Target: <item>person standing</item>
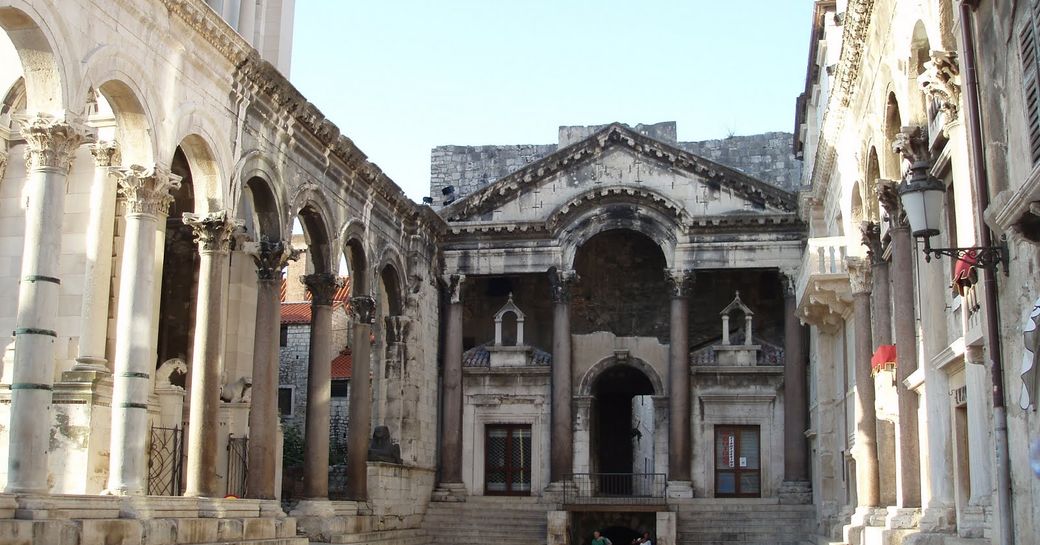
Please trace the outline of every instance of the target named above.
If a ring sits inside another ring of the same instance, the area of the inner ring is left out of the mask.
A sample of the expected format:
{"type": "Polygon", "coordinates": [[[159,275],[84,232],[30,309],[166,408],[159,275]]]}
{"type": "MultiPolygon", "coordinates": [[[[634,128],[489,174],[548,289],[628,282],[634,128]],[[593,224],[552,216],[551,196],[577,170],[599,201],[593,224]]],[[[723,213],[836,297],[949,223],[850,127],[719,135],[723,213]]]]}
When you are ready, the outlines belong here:
{"type": "Polygon", "coordinates": [[[597,530],[593,532],[593,538],[590,545],[613,545],[610,539],[602,536],[600,531],[597,530]]]}

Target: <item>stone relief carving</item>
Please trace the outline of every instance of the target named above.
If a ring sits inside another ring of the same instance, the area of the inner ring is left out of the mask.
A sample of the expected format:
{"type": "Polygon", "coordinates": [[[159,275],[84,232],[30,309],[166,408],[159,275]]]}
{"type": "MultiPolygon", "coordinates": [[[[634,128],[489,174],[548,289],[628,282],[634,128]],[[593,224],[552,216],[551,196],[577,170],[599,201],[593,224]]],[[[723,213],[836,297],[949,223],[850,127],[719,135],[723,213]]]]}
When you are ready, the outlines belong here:
{"type": "Polygon", "coordinates": [[[183,390],[183,387],[173,383],[175,382],[183,383],[187,375],[188,370],[186,362],[178,357],[166,360],[156,371],[155,386],[156,390],[175,388],[183,390]],[[174,375],[180,375],[175,378],[174,375]]]}
{"type": "Polygon", "coordinates": [[[223,384],[220,391],[220,400],[227,403],[244,403],[250,401],[250,392],[252,385],[252,378],[247,377],[241,377],[234,382],[223,384]]]}

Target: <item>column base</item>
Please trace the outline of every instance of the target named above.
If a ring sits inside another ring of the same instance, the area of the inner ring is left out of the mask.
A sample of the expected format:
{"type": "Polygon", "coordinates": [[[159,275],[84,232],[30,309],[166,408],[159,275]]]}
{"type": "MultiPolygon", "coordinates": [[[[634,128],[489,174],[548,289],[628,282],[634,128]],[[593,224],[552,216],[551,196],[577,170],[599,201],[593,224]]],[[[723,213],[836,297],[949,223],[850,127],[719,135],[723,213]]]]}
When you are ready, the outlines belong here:
{"type": "Polygon", "coordinates": [[[812,503],[812,490],[810,481],[783,481],[778,491],[779,503],[789,505],[803,505],[812,503]]]}
{"type": "Polygon", "coordinates": [[[125,496],[120,499],[120,518],[143,519],[174,518],[199,518],[199,499],[194,497],[166,496],[125,496]]]}
{"type": "Polygon", "coordinates": [[[304,499],[299,501],[295,508],[290,512],[290,516],[302,519],[309,517],[315,517],[322,518],[334,516],[336,511],[332,501],[325,499],[304,499]]]}
{"type": "Polygon", "coordinates": [[[266,499],[264,500],[259,500],[260,514],[261,518],[283,518],[288,515],[283,511],[280,500],[270,500],[266,499]]]}
{"type": "Polygon", "coordinates": [[[468,493],[463,483],[439,483],[433,491],[431,495],[431,501],[450,502],[463,502],[467,499],[468,493]]]}
{"type": "Polygon", "coordinates": [[[666,488],[666,497],[670,499],[686,499],[694,497],[692,485],[692,481],[668,481],[666,488]]]}
{"type": "Polygon", "coordinates": [[[111,373],[108,367],[108,362],[105,358],[82,357],[77,357],[75,363],[69,372],[74,373],[84,372],[103,373],[111,373]]]}
{"type": "Polygon", "coordinates": [[[549,483],[543,491],[543,496],[548,500],[554,503],[567,503],[569,498],[576,498],[578,493],[578,487],[574,481],[570,480],[562,480],[549,483]]]}
{"type": "Polygon", "coordinates": [[[957,531],[956,520],[956,513],[954,508],[947,506],[938,506],[934,507],[927,507],[921,510],[921,515],[919,523],[919,527],[922,532],[941,533],[953,533],[957,531]]]}
{"type": "Polygon", "coordinates": [[[867,527],[871,527],[875,528],[884,527],[887,509],[879,507],[857,507],[851,518],[850,523],[842,527],[842,539],[844,543],[856,544],[865,543],[863,536],[867,527]]]}
{"type": "Polygon", "coordinates": [[[892,529],[918,530],[921,516],[921,508],[903,508],[891,506],[887,508],[887,514],[885,520],[885,528],[892,529]]]}

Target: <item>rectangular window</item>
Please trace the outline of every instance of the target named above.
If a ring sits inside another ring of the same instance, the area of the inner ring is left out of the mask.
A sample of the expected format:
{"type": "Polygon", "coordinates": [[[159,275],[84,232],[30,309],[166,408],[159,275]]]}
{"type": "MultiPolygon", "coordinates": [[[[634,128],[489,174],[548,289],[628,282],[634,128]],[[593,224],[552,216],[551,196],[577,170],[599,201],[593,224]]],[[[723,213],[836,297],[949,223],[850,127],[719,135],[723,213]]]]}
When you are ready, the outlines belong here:
{"type": "Polygon", "coordinates": [[[485,494],[490,495],[529,495],[531,490],[531,447],[532,435],[530,425],[488,425],[485,429],[485,494]]]}
{"type": "Polygon", "coordinates": [[[349,390],[349,380],[333,380],[331,383],[331,397],[336,398],[344,398],[348,396],[349,390]]]}
{"type": "Polygon", "coordinates": [[[759,426],[715,426],[715,497],[760,497],[760,471],[759,426]]]}
{"type": "Polygon", "coordinates": [[[280,326],[280,334],[279,347],[283,347],[287,346],[288,336],[288,325],[284,324],[280,326]]]}
{"type": "Polygon", "coordinates": [[[293,392],[294,388],[290,386],[279,386],[278,393],[278,402],[279,414],[282,416],[292,416],[293,410],[293,392]]]}
{"type": "Polygon", "coordinates": [[[1025,119],[1030,150],[1030,157],[1034,165],[1040,158],[1040,70],[1038,66],[1040,62],[1040,41],[1038,35],[1040,28],[1040,2],[1033,1],[1026,15],[1026,20],[1019,33],[1018,40],[1019,53],[1022,64],[1022,79],[1024,98],[1025,119]]]}

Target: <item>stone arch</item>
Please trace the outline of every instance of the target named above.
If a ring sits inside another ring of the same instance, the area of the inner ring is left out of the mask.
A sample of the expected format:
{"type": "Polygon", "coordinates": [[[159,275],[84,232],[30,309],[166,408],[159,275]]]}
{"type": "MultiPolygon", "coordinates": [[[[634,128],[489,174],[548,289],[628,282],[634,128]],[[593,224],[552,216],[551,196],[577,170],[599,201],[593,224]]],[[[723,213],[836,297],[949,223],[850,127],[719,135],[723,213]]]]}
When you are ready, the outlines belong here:
{"type": "Polygon", "coordinates": [[[881,176],[880,167],[877,150],[873,143],[869,143],[866,155],[865,163],[862,170],[865,174],[862,190],[862,196],[866,221],[876,222],[880,220],[880,208],[878,180],[881,176]]]}
{"type": "Polygon", "coordinates": [[[885,103],[883,132],[885,145],[882,156],[883,160],[880,165],[882,174],[886,179],[897,180],[902,177],[902,168],[901,159],[891,146],[904,124],[902,109],[894,92],[889,90],[885,103]]]}
{"type": "Polygon", "coordinates": [[[252,208],[259,222],[259,234],[271,240],[279,240],[289,238],[289,226],[287,208],[288,199],[285,190],[285,184],[281,182],[276,164],[257,149],[243,155],[234,170],[232,194],[236,217],[242,214],[237,208],[245,204],[241,196],[248,190],[252,197],[252,208]]]}
{"type": "Polygon", "coordinates": [[[176,142],[185,154],[193,174],[193,182],[196,188],[196,213],[204,213],[227,208],[230,201],[228,177],[232,163],[227,146],[216,145],[222,140],[214,136],[221,133],[220,126],[207,112],[197,108],[192,104],[185,104],[171,115],[177,120],[168,142],[176,142]]]}
{"type": "Polygon", "coordinates": [[[332,240],[330,234],[328,215],[321,207],[312,201],[307,201],[295,214],[302,226],[307,243],[307,254],[310,258],[314,273],[333,273],[333,267],[331,256],[332,240]]]}
{"type": "Polygon", "coordinates": [[[558,230],[557,237],[562,247],[562,264],[565,269],[573,269],[575,257],[579,248],[586,242],[598,234],[614,230],[628,230],[644,235],[657,243],[664,256],[668,269],[673,266],[679,231],[681,225],[677,218],[667,215],[655,207],[640,206],[638,202],[625,201],[603,203],[603,206],[587,206],[569,217],[567,223],[558,230]]]}
{"type": "Polygon", "coordinates": [[[368,263],[365,240],[365,226],[359,220],[352,220],[343,226],[339,238],[343,241],[342,252],[348,263],[351,280],[351,292],[355,295],[364,295],[369,293],[368,263]]]}
{"type": "MultiPolygon", "coordinates": [[[[247,228],[247,234],[258,240],[262,238],[273,241],[282,240],[284,231],[281,219],[279,202],[273,186],[267,179],[259,175],[251,175],[243,184],[249,195],[249,214],[254,217],[257,224],[247,228]]],[[[236,217],[246,212],[241,208],[247,204],[244,202],[245,192],[243,192],[243,202],[237,205],[236,217]]],[[[251,220],[245,225],[250,226],[251,220]]]]}
{"type": "Polygon", "coordinates": [[[6,32],[17,52],[22,65],[26,91],[26,111],[59,115],[71,109],[69,105],[82,102],[73,100],[69,91],[70,83],[79,79],[75,73],[75,64],[62,61],[72,58],[65,43],[56,37],[74,35],[60,23],[62,19],[53,13],[40,13],[48,8],[28,2],[15,0],[0,9],[0,29],[6,32]],[[53,29],[52,25],[63,28],[53,29]]]}
{"type": "Polygon", "coordinates": [[[666,395],[665,386],[661,377],[652,366],[640,358],[636,357],[629,357],[624,361],[620,361],[615,354],[602,359],[588,369],[579,380],[576,396],[592,396],[595,382],[606,370],[619,365],[627,365],[636,369],[647,377],[653,388],[653,395],[658,396],[666,395]]]}
{"type": "Polygon", "coordinates": [[[389,247],[384,249],[378,262],[378,275],[381,284],[385,291],[384,295],[387,308],[388,315],[398,315],[403,314],[405,289],[402,275],[404,270],[400,256],[396,251],[389,247]]]}
{"type": "Polygon", "coordinates": [[[923,21],[919,19],[914,25],[910,38],[906,72],[907,82],[907,95],[908,115],[910,122],[920,126],[927,127],[929,113],[927,99],[919,84],[918,76],[925,71],[924,64],[930,60],[931,47],[928,33],[923,21]]]}
{"type": "Polygon", "coordinates": [[[76,96],[89,98],[92,91],[100,93],[110,104],[116,116],[117,127],[116,140],[120,147],[120,154],[124,165],[153,165],[156,161],[156,151],[158,147],[155,110],[161,103],[153,89],[148,85],[151,80],[136,59],[111,45],[103,45],[89,54],[84,60],[86,67],[83,78],[76,90],[76,96]]]}

